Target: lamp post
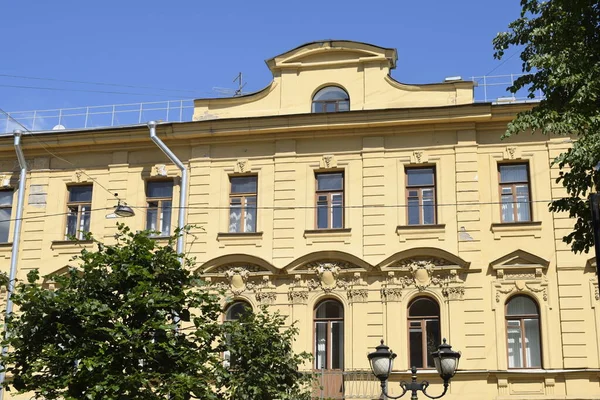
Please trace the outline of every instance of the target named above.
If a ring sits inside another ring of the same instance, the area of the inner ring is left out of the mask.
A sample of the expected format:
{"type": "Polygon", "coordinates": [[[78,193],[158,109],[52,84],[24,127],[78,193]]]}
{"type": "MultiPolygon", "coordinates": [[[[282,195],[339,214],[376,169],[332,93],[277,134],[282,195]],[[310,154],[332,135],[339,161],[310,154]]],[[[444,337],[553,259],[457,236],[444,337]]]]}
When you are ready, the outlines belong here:
{"type": "Polygon", "coordinates": [[[381,381],[382,394],[389,399],[397,399],[403,396],[410,391],[411,393],[411,400],[418,400],[417,393],[419,390],[427,397],[431,399],[436,399],[440,398],[446,394],[451,379],[456,373],[461,354],[452,350],[450,345],[446,344],[446,339],[443,339],[443,343],[439,346],[437,351],[431,354],[437,371],[444,382],[444,391],[438,396],[430,396],[426,391],[429,385],[428,381],[417,382],[417,370],[414,365],[411,369],[411,383],[403,381],[399,384],[404,391],[398,396],[394,397],[389,395],[386,390],[386,382],[393,368],[393,362],[397,355],[391,351],[382,339],[380,345],[376,347],[376,351],[367,355],[370,362],[373,374],[381,381]]]}

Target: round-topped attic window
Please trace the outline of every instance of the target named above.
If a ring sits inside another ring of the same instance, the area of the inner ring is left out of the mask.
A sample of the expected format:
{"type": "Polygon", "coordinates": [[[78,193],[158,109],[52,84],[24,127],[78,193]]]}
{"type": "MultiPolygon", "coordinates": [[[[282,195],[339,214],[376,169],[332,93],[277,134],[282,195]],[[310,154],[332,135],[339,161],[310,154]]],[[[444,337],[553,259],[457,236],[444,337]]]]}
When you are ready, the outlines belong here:
{"type": "Polygon", "coordinates": [[[312,113],[325,113],[334,112],[349,111],[349,97],[346,91],[336,86],[329,86],[320,90],[314,95],[312,105],[312,113]]]}

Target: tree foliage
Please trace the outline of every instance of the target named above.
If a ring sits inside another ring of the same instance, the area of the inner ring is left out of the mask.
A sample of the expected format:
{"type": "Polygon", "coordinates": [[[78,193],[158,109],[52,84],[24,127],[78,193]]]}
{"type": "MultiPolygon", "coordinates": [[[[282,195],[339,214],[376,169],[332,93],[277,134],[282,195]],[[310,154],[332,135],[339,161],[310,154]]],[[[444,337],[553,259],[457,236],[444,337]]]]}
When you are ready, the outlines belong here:
{"type": "Polygon", "coordinates": [[[523,76],[519,77],[509,89],[513,93],[526,88],[533,99],[535,92],[543,91],[545,98],[531,110],[520,113],[509,125],[505,137],[526,131],[569,136],[573,137],[573,147],[560,155],[553,161],[561,170],[558,180],[565,187],[568,197],[555,200],[550,204],[550,211],[565,211],[576,220],[573,231],[564,238],[574,252],[588,252],[593,243],[593,235],[587,198],[591,191],[600,189],[600,173],[593,168],[600,162],[600,3],[596,0],[521,0],[521,17],[509,24],[509,31],[499,33],[494,40],[495,57],[501,59],[510,47],[520,47],[523,76]]]}
{"type": "Polygon", "coordinates": [[[162,247],[146,232],[134,233],[121,224],[114,245],[107,245],[97,242],[97,251],[84,251],[76,258],[80,264],[64,274],[51,277],[57,287],[53,290],[40,285],[38,271],[30,271],[27,282],[17,283],[12,298],[19,310],[7,320],[7,337],[2,344],[11,348],[2,361],[10,378],[5,384],[20,393],[31,392],[36,399],[101,399],[105,400],[200,399],[221,399],[240,385],[251,388],[262,382],[254,381],[258,376],[240,371],[234,380],[223,364],[222,352],[225,347],[251,363],[259,350],[264,360],[274,360],[282,350],[288,370],[263,371],[276,389],[259,399],[283,398],[290,388],[302,391],[296,383],[298,363],[303,359],[290,351],[294,330],[278,330],[283,327],[283,318],[264,313],[245,322],[247,341],[242,348],[231,348],[238,345],[237,339],[228,343],[226,337],[242,329],[235,323],[224,326],[221,322],[221,298],[179,262],[177,253],[173,250],[175,237],[162,247]],[[279,345],[273,347],[265,346],[265,340],[279,345]]]}

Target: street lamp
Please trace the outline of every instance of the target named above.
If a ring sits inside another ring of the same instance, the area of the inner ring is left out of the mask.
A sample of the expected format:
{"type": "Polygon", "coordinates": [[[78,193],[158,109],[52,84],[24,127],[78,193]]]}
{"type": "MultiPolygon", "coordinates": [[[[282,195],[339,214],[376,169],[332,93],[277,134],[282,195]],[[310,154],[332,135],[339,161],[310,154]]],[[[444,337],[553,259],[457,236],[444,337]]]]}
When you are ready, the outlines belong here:
{"type": "Polygon", "coordinates": [[[404,391],[398,396],[394,397],[387,394],[386,387],[386,382],[393,368],[393,360],[397,357],[382,340],[380,345],[376,347],[376,351],[367,355],[374,375],[381,381],[382,394],[389,399],[397,399],[403,396],[409,391],[411,392],[411,400],[418,400],[417,393],[419,390],[426,396],[431,399],[436,399],[440,398],[446,394],[449,384],[450,379],[455,375],[461,354],[452,350],[450,345],[446,344],[446,339],[443,339],[443,343],[438,347],[438,351],[432,353],[433,360],[438,373],[444,382],[444,389],[441,395],[437,396],[431,396],[425,392],[429,385],[429,381],[417,382],[417,370],[414,365],[411,369],[411,383],[403,381],[399,384],[404,391]]]}

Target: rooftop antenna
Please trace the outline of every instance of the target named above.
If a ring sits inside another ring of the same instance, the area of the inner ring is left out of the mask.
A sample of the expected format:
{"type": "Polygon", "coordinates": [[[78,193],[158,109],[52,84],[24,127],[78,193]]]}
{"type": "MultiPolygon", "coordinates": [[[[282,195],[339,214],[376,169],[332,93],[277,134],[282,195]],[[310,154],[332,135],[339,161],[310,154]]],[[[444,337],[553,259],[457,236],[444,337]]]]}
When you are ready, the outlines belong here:
{"type": "Polygon", "coordinates": [[[238,81],[238,89],[235,91],[234,96],[240,96],[244,93],[242,91],[243,89],[246,85],[247,84],[243,82],[243,77],[242,72],[239,72],[239,73],[233,81],[234,82],[238,81]]]}

